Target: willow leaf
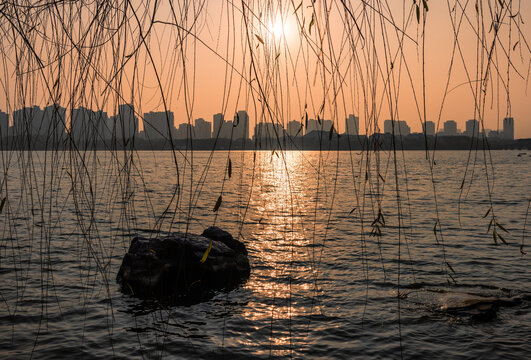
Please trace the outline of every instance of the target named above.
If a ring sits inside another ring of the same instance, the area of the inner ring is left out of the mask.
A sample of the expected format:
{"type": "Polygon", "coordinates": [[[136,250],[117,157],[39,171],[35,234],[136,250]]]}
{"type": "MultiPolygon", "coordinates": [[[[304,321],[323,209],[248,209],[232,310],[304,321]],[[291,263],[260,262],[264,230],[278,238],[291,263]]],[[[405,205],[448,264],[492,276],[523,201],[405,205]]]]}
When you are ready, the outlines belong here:
{"type": "Polygon", "coordinates": [[[255,35],[258,40],[258,41],[264,45],[265,45],[264,40],[257,34],[255,34],[255,35]]]}
{"type": "Polygon", "coordinates": [[[509,233],[509,231],[500,224],[497,222],[496,221],[496,226],[502,230],[507,233],[509,233]]]}
{"type": "Polygon", "coordinates": [[[213,243],[211,239],[209,245],[207,248],[202,257],[200,261],[201,263],[205,263],[205,262],[207,259],[212,248],[212,245],[213,243]]]}
{"type": "Polygon", "coordinates": [[[217,212],[222,202],[222,195],[220,195],[217,200],[215,205],[213,209],[213,212],[217,212]]]}

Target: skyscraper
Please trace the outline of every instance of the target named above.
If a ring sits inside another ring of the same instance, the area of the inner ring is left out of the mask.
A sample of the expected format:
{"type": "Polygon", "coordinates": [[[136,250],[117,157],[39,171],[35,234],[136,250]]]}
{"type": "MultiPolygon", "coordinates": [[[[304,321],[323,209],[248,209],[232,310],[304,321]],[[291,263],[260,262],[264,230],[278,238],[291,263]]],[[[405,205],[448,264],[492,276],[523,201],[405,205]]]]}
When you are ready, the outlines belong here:
{"type": "Polygon", "coordinates": [[[212,125],[210,122],[206,121],[202,118],[199,118],[195,120],[195,124],[194,133],[196,139],[210,139],[211,137],[211,129],[212,125]]]}
{"type": "Polygon", "coordinates": [[[113,135],[112,138],[120,143],[120,144],[124,145],[126,144],[137,135],[139,130],[138,125],[138,119],[134,113],[134,106],[131,104],[123,104],[118,106],[118,114],[113,117],[111,121],[112,123],[111,130],[113,135]]]}
{"type": "Polygon", "coordinates": [[[291,137],[296,137],[303,136],[303,127],[302,123],[296,120],[288,121],[286,134],[291,137]]]}
{"type": "Polygon", "coordinates": [[[0,111],[0,138],[4,138],[8,136],[9,122],[9,118],[8,114],[3,112],[4,111],[0,111]]]}
{"type": "Polygon", "coordinates": [[[55,103],[43,109],[37,106],[22,108],[13,112],[13,119],[14,135],[19,136],[28,136],[32,138],[44,137],[53,142],[57,142],[63,139],[65,132],[65,118],[66,110],[55,103]]]}
{"type": "Polygon", "coordinates": [[[394,134],[394,136],[406,136],[410,134],[410,127],[408,126],[406,121],[390,120],[385,120],[384,123],[384,133],[389,134],[394,134]]]}
{"type": "Polygon", "coordinates": [[[511,117],[507,117],[503,119],[503,139],[510,140],[514,140],[514,118],[511,117]]]}
{"type": "Polygon", "coordinates": [[[318,121],[313,119],[309,119],[307,122],[305,133],[305,135],[307,135],[313,131],[319,131],[320,129],[320,125],[318,121]]]}
{"type": "Polygon", "coordinates": [[[469,137],[479,137],[479,123],[477,120],[473,119],[466,121],[466,126],[465,135],[469,137]]]}
{"type": "Polygon", "coordinates": [[[143,122],[144,128],[144,135],[147,140],[160,140],[169,139],[171,135],[175,134],[174,114],[170,111],[165,112],[153,112],[145,113],[143,122]]]}
{"type": "Polygon", "coordinates": [[[188,123],[181,123],[178,128],[176,134],[176,139],[181,140],[191,139],[193,134],[193,125],[192,125],[188,123]]]}
{"type": "Polygon", "coordinates": [[[65,135],[66,125],[65,119],[66,117],[66,109],[62,107],[57,104],[53,104],[44,108],[42,112],[42,121],[41,128],[39,132],[39,136],[45,136],[51,141],[56,143],[63,140],[65,135]]]}
{"type": "Polygon", "coordinates": [[[351,113],[345,121],[345,131],[347,135],[359,135],[359,117],[355,116],[351,113]]]}
{"type": "Polygon", "coordinates": [[[318,119],[319,120],[309,119],[307,125],[305,135],[309,134],[313,131],[322,131],[329,132],[333,125],[333,124],[332,120],[328,120],[318,119]]]}
{"type": "Polygon", "coordinates": [[[457,123],[453,120],[449,120],[444,123],[444,135],[449,136],[456,136],[457,134],[457,123]]]}
{"type": "Polygon", "coordinates": [[[249,139],[249,117],[246,111],[242,110],[243,111],[238,111],[234,118],[233,124],[234,128],[233,139],[238,140],[245,139],[245,140],[249,139]]]}
{"type": "Polygon", "coordinates": [[[255,126],[254,138],[257,143],[259,147],[267,147],[274,146],[284,135],[284,130],[281,124],[274,123],[268,122],[261,122],[255,126]]]}
{"type": "Polygon", "coordinates": [[[88,109],[83,107],[79,107],[72,110],[70,125],[70,136],[76,145],[80,145],[82,142],[85,143],[87,138],[91,137],[90,119],[92,111],[88,109]]]}
{"type": "Polygon", "coordinates": [[[435,123],[432,121],[425,121],[423,124],[423,132],[428,136],[434,136],[435,134],[435,123]]]}
{"type": "Polygon", "coordinates": [[[219,113],[213,115],[213,130],[212,137],[215,138],[220,138],[222,134],[221,135],[221,131],[225,122],[224,119],[223,114],[219,113]]]}
{"type": "Polygon", "coordinates": [[[219,138],[229,139],[234,136],[232,126],[233,128],[233,122],[224,120],[223,114],[219,113],[213,116],[214,130],[212,134],[212,138],[219,138]]]}
{"type": "Polygon", "coordinates": [[[23,136],[30,137],[39,135],[42,122],[42,111],[37,105],[32,107],[28,107],[22,108],[13,112],[13,124],[16,136],[23,137],[23,136]]]}

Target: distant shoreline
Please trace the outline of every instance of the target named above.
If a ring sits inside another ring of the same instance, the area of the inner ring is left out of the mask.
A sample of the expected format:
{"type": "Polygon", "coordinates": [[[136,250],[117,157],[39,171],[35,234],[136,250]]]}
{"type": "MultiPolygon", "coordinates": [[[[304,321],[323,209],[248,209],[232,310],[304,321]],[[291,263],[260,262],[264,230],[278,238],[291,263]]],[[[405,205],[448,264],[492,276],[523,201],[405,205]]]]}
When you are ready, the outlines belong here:
{"type": "Polygon", "coordinates": [[[162,140],[150,141],[139,137],[128,140],[124,144],[120,141],[116,141],[92,139],[86,142],[76,143],[68,136],[56,141],[43,137],[34,138],[24,137],[15,137],[3,138],[0,142],[0,150],[20,150],[24,151],[63,150],[83,151],[104,150],[120,150],[127,149],[155,151],[180,150],[202,150],[209,151],[246,150],[280,150],[326,151],[333,150],[343,151],[378,150],[438,150],[531,150],[531,138],[511,140],[495,139],[488,139],[484,137],[474,138],[462,136],[425,136],[421,134],[415,134],[402,137],[394,137],[389,134],[376,134],[369,137],[363,136],[349,136],[326,132],[313,132],[302,137],[284,137],[277,139],[270,138],[239,140],[221,139],[169,140],[162,140]]]}

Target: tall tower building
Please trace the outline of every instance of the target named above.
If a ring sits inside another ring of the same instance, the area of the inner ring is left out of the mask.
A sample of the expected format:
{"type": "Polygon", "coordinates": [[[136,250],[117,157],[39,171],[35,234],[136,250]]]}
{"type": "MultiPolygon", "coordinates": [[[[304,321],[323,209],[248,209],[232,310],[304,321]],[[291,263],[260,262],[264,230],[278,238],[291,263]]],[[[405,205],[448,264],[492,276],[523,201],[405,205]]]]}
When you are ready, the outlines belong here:
{"type": "Polygon", "coordinates": [[[61,141],[64,139],[66,132],[66,109],[61,107],[57,104],[52,104],[43,109],[42,123],[44,127],[42,130],[40,135],[45,135],[50,139],[55,142],[61,141]]]}
{"type": "Polygon", "coordinates": [[[8,136],[9,122],[9,118],[8,114],[3,112],[4,111],[0,111],[0,138],[4,138],[8,136]]]}
{"type": "Polygon", "coordinates": [[[87,142],[88,138],[92,137],[92,133],[90,125],[90,120],[92,111],[83,107],[79,107],[72,110],[70,125],[70,135],[72,139],[76,145],[80,145],[87,142]]]}
{"type": "Polygon", "coordinates": [[[41,109],[37,105],[32,107],[28,107],[22,108],[13,112],[13,124],[16,136],[34,137],[40,135],[41,131],[42,120],[43,114],[41,109]]]}
{"type": "Polygon", "coordinates": [[[449,120],[444,123],[444,135],[449,136],[456,136],[457,134],[457,123],[453,120],[449,120]]]}
{"type": "Polygon", "coordinates": [[[510,140],[514,140],[514,118],[510,117],[508,117],[503,119],[503,139],[510,140]]]}
{"type": "Polygon", "coordinates": [[[435,134],[435,123],[432,121],[425,121],[423,125],[423,130],[426,136],[434,136],[435,134]]]}
{"type": "Polygon", "coordinates": [[[479,137],[479,123],[477,120],[473,119],[466,121],[466,126],[465,135],[469,137],[479,137]]]}
{"type": "Polygon", "coordinates": [[[144,126],[144,135],[147,140],[160,140],[169,139],[171,135],[175,133],[174,116],[173,112],[170,111],[166,112],[153,112],[145,113],[143,122],[144,126]]]}
{"type": "Polygon", "coordinates": [[[249,117],[246,111],[242,110],[243,111],[238,111],[234,118],[233,127],[234,125],[234,131],[233,138],[236,140],[242,139],[246,140],[249,139],[249,117]]]}
{"type": "Polygon", "coordinates": [[[194,134],[196,139],[210,139],[211,137],[211,131],[212,125],[210,122],[206,121],[202,118],[199,118],[195,120],[194,134]]]}
{"type": "Polygon", "coordinates": [[[286,132],[288,136],[293,137],[298,137],[303,136],[303,132],[302,123],[296,120],[293,120],[287,123],[287,130],[286,132]]]}
{"type": "Polygon", "coordinates": [[[134,106],[131,104],[123,104],[118,107],[118,113],[115,117],[115,133],[116,139],[120,142],[124,141],[124,145],[131,139],[138,135],[139,128],[138,125],[138,119],[134,113],[134,106]]]}
{"type": "Polygon", "coordinates": [[[219,113],[218,113],[214,115],[213,116],[213,129],[212,138],[221,138],[222,136],[222,129],[225,122],[224,119],[223,114],[219,113]]]}
{"type": "Polygon", "coordinates": [[[333,121],[331,120],[324,120],[323,118],[321,125],[320,131],[324,131],[328,133],[329,133],[333,126],[333,121]]]}
{"type": "Polygon", "coordinates": [[[88,146],[95,145],[104,140],[106,135],[106,128],[107,116],[105,112],[101,111],[95,112],[89,109],[82,107],[80,107],[72,110],[70,125],[70,132],[72,140],[78,145],[84,144],[88,146]]]}
{"type": "MultiPolygon", "coordinates": [[[[389,119],[384,121],[384,133],[387,134],[392,134],[393,132],[393,128],[394,124],[393,120],[389,120],[389,119]]],[[[395,130],[397,130],[396,128],[395,130]]]]}
{"type": "Polygon", "coordinates": [[[320,131],[321,126],[319,124],[318,120],[310,119],[307,122],[306,130],[305,133],[306,135],[312,132],[313,131],[320,131]]]}
{"type": "Polygon", "coordinates": [[[359,135],[359,117],[352,115],[354,114],[349,114],[348,118],[346,118],[345,123],[345,131],[347,135],[352,135],[356,136],[359,135]]]}
{"type": "Polygon", "coordinates": [[[187,140],[192,138],[194,131],[194,126],[188,123],[181,123],[178,128],[176,132],[176,139],[179,140],[187,140]]]}
{"type": "Polygon", "coordinates": [[[410,135],[411,131],[409,126],[408,126],[406,121],[396,120],[385,120],[384,123],[384,133],[389,134],[394,134],[394,136],[405,136],[410,135]]]}

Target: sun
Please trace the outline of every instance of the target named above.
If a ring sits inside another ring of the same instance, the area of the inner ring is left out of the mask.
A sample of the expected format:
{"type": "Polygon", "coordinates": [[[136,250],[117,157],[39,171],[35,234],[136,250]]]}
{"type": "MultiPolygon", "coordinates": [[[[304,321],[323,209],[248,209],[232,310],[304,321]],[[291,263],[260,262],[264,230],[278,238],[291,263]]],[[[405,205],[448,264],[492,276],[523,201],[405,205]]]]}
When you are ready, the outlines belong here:
{"type": "Polygon", "coordinates": [[[287,33],[286,31],[287,29],[284,22],[283,22],[281,17],[277,16],[275,20],[270,22],[269,27],[269,31],[273,40],[278,41],[279,41],[286,37],[287,33]]]}
{"type": "Polygon", "coordinates": [[[274,23],[275,24],[272,24],[271,30],[275,38],[282,38],[280,37],[284,36],[284,26],[280,17],[277,17],[274,23]]]}

